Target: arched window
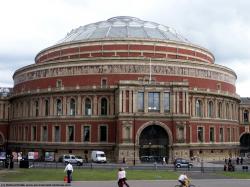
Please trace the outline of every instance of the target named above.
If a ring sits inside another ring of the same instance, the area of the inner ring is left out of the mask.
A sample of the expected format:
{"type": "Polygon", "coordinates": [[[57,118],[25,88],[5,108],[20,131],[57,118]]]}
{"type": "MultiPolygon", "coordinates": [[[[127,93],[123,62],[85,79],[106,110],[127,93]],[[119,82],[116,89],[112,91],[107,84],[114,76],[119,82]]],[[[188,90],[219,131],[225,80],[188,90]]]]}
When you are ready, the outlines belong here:
{"type": "Polygon", "coordinates": [[[48,116],[49,114],[49,100],[47,98],[45,101],[45,116],[48,116]]]}
{"type": "Polygon", "coordinates": [[[86,98],[85,101],[85,115],[89,116],[93,114],[92,113],[91,100],[88,98],[86,98]]]}
{"type": "Polygon", "coordinates": [[[249,111],[248,110],[244,110],[243,116],[243,120],[245,123],[249,122],[249,111]]]}
{"type": "Polygon", "coordinates": [[[35,116],[38,116],[39,114],[39,103],[37,99],[35,102],[35,116]]]}
{"type": "Polygon", "coordinates": [[[198,130],[198,142],[203,142],[204,140],[204,131],[203,127],[198,127],[197,132],[198,130]]]}
{"type": "Polygon", "coordinates": [[[101,101],[101,115],[107,115],[107,99],[106,98],[102,98],[101,101]]]}
{"type": "Polygon", "coordinates": [[[222,103],[220,101],[218,104],[218,113],[217,111],[218,115],[218,118],[222,118],[222,103]]]}
{"type": "Polygon", "coordinates": [[[57,99],[56,102],[56,114],[58,115],[62,115],[62,103],[61,99],[57,99]]]}
{"type": "Polygon", "coordinates": [[[75,99],[71,98],[70,101],[70,110],[69,111],[71,116],[72,116],[76,115],[76,106],[75,99]]]}
{"type": "Polygon", "coordinates": [[[213,117],[213,103],[214,102],[210,101],[208,103],[208,117],[211,118],[213,117]]]}
{"type": "Polygon", "coordinates": [[[198,117],[202,117],[202,104],[201,100],[197,99],[196,102],[196,116],[198,117]]]}

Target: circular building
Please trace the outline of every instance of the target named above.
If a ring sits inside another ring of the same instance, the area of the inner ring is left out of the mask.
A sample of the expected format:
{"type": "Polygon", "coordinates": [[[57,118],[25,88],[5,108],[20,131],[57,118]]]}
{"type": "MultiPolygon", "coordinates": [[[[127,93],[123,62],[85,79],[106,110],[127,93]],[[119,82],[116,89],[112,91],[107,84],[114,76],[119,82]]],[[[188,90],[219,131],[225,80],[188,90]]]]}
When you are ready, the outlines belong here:
{"type": "Polygon", "coordinates": [[[239,135],[238,110],[240,99],[236,93],[235,82],[237,77],[234,71],[226,67],[214,63],[215,59],[212,53],[202,47],[192,43],[170,28],[160,24],[131,17],[121,16],[111,18],[105,21],[90,24],[74,29],[56,44],[39,52],[35,58],[35,63],[17,70],[13,75],[14,83],[13,93],[10,99],[11,107],[10,111],[9,146],[12,150],[20,151],[26,154],[31,151],[38,152],[40,157],[44,158],[45,154],[53,153],[56,160],[63,154],[73,153],[71,154],[90,156],[92,150],[101,150],[105,152],[108,160],[120,162],[124,159],[128,162],[158,161],[165,157],[170,161],[177,157],[211,159],[224,159],[225,157],[238,155],[239,135]]]}

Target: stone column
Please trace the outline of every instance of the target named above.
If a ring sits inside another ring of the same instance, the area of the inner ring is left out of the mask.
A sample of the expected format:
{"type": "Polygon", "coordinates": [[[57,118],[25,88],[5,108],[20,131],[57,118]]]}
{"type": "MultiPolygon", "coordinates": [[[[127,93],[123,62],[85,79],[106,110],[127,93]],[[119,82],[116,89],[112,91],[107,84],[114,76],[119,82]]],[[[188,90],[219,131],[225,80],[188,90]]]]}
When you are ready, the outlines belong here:
{"type": "Polygon", "coordinates": [[[226,117],[226,104],[224,100],[222,102],[222,119],[225,119],[226,117]]]}
{"type": "Polygon", "coordinates": [[[114,115],[114,97],[112,94],[110,97],[110,115],[114,115]]]}
{"type": "Polygon", "coordinates": [[[186,96],[186,114],[189,114],[189,95],[188,91],[185,92],[186,96]]]}
{"type": "Polygon", "coordinates": [[[144,112],[147,113],[148,113],[148,91],[145,90],[144,95],[144,112]]]}
{"type": "Polygon", "coordinates": [[[207,107],[208,109],[208,102],[207,104],[208,101],[206,97],[204,99],[204,116],[205,118],[208,117],[208,112],[207,107]]]}
{"type": "Polygon", "coordinates": [[[81,100],[81,96],[80,93],[77,97],[77,114],[75,115],[80,116],[82,115],[81,109],[82,107],[83,109],[81,100]]]}
{"type": "Polygon", "coordinates": [[[123,100],[122,105],[123,105],[122,112],[125,113],[126,113],[126,90],[124,90],[122,91],[123,95],[123,99],[122,102],[123,100]]]}
{"type": "Polygon", "coordinates": [[[185,103],[186,99],[185,101],[186,97],[186,95],[185,97],[186,93],[183,89],[182,94],[182,113],[185,114],[186,114],[186,109],[187,105],[186,107],[185,105],[186,101],[185,103]]]}
{"type": "Polygon", "coordinates": [[[44,112],[45,114],[44,109],[45,109],[44,105],[44,101],[42,97],[39,97],[39,99],[38,104],[39,102],[38,111],[38,116],[44,116],[44,112]]]}
{"type": "Polygon", "coordinates": [[[67,113],[67,100],[66,96],[63,96],[63,102],[62,100],[63,106],[63,115],[62,113],[63,116],[67,115],[66,111],[67,113]]]}
{"type": "Polygon", "coordinates": [[[218,113],[217,115],[218,107],[218,101],[216,98],[214,104],[213,117],[218,118],[218,113]]]}
{"type": "Polygon", "coordinates": [[[160,113],[164,113],[164,93],[162,90],[160,93],[160,113]]]}
{"type": "Polygon", "coordinates": [[[49,112],[50,117],[51,116],[55,115],[54,107],[54,103],[53,96],[50,96],[49,102],[50,106],[48,107],[50,107],[49,112]]]}
{"type": "Polygon", "coordinates": [[[132,113],[132,106],[133,106],[132,102],[133,98],[131,97],[133,97],[132,90],[129,90],[129,113],[132,113]]]}
{"type": "Polygon", "coordinates": [[[134,114],[137,110],[137,93],[134,89],[133,94],[133,112],[134,114]]]}
{"type": "Polygon", "coordinates": [[[180,98],[179,100],[180,96],[180,92],[178,91],[175,92],[176,98],[176,113],[178,114],[181,112],[179,111],[180,105],[180,98]]]}
{"type": "Polygon", "coordinates": [[[122,90],[119,90],[119,113],[123,112],[122,111],[123,102],[122,104],[123,101],[122,94],[122,90]]]}
{"type": "Polygon", "coordinates": [[[93,111],[94,115],[98,115],[98,99],[96,95],[95,95],[93,99],[93,111]]]}
{"type": "Polygon", "coordinates": [[[175,114],[176,112],[176,94],[174,93],[176,93],[173,89],[173,93],[171,93],[172,100],[171,98],[172,102],[171,104],[173,109],[172,113],[175,114]]]}
{"type": "Polygon", "coordinates": [[[195,113],[195,109],[196,105],[195,107],[196,102],[195,101],[195,97],[193,95],[192,100],[192,116],[194,117],[196,115],[195,113]]]}

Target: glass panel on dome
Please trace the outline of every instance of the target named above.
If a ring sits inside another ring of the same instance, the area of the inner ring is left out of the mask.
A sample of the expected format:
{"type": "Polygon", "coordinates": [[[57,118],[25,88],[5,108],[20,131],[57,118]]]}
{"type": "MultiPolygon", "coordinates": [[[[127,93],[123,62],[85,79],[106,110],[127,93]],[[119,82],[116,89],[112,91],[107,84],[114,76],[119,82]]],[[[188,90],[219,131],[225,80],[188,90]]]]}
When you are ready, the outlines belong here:
{"type": "Polygon", "coordinates": [[[171,40],[179,41],[176,37],[176,35],[171,32],[164,32],[163,34],[165,35],[166,39],[171,40]]]}
{"type": "Polygon", "coordinates": [[[71,33],[69,37],[68,37],[63,41],[68,42],[69,42],[73,40],[74,40],[74,39],[79,33],[76,31],[75,31],[71,33]]]}
{"type": "Polygon", "coordinates": [[[111,26],[111,23],[103,21],[98,24],[98,28],[107,27],[111,26]]]}
{"type": "Polygon", "coordinates": [[[109,27],[105,27],[103,28],[97,28],[89,38],[105,38],[106,34],[108,31],[109,27]]]}
{"type": "Polygon", "coordinates": [[[132,21],[128,23],[128,26],[131,27],[141,27],[143,23],[139,21],[132,21]]]}
{"type": "Polygon", "coordinates": [[[165,38],[157,29],[149,28],[144,28],[144,29],[147,33],[147,34],[150,38],[165,39],[165,38]]]}
{"type": "Polygon", "coordinates": [[[121,21],[116,21],[114,22],[113,22],[112,26],[117,27],[126,26],[126,23],[121,21]]]}
{"type": "Polygon", "coordinates": [[[128,36],[134,38],[148,38],[148,37],[144,30],[143,31],[143,27],[128,27],[128,36]]]}
{"type": "Polygon", "coordinates": [[[144,27],[149,28],[155,28],[159,25],[158,24],[151,22],[145,22],[144,25],[144,27]]]}
{"type": "Polygon", "coordinates": [[[108,35],[108,37],[114,38],[113,37],[115,38],[118,37],[127,37],[127,31],[126,27],[112,27],[109,32],[108,35]]]}
{"type": "Polygon", "coordinates": [[[96,28],[96,24],[94,23],[89,24],[84,26],[85,29],[96,28]]]}
{"type": "Polygon", "coordinates": [[[168,32],[169,31],[169,27],[162,25],[159,24],[158,27],[159,29],[165,32],[168,32]]]}
{"type": "Polygon", "coordinates": [[[79,36],[78,34],[77,40],[88,39],[91,34],[92,34],[95,29],[95,27],[93,27],[82,31],[80,34],[79,36]]]}

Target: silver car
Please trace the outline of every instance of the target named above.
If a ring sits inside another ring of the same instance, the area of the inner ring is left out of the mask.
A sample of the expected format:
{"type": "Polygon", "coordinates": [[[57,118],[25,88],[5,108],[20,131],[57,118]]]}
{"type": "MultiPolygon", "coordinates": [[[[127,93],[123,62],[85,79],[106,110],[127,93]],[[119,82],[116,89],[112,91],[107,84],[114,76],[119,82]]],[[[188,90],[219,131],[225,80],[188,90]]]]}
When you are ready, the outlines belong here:
{"type": "Polygon", "coordinates": [[[83,165],[83,161],[82,157],[80,157],[73,155],[63,155],[62,161],[65,163],[69,162],[69,163],[73,164],[77,164],[79,166],[83,165]]]}

